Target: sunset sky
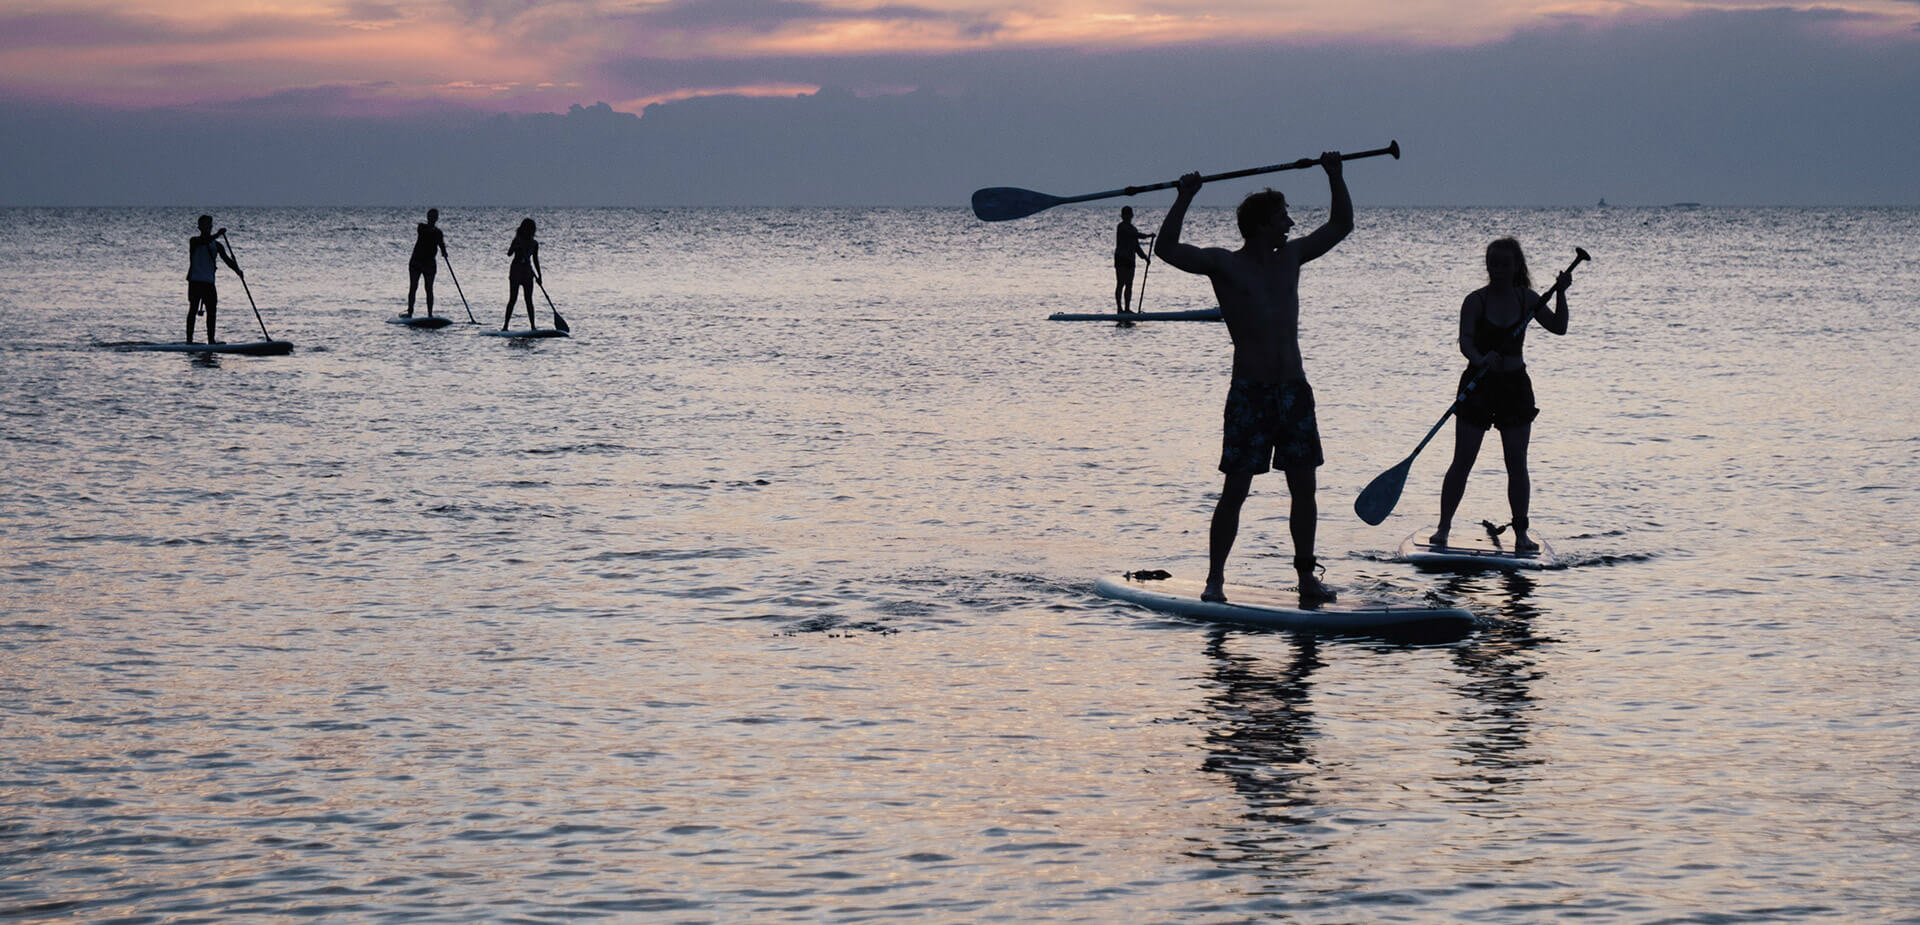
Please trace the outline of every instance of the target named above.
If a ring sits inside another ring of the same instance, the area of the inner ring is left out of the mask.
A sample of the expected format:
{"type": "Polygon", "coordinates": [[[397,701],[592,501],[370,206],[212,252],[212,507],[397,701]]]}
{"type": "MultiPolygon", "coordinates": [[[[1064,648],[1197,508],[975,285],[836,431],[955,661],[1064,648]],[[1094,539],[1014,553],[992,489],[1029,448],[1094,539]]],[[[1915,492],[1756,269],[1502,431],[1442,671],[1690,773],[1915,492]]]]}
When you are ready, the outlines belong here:
{"type": "MultiPolygon", "coordinates": [[[[119,136],[83,133],[73,122],[118,113],[270,114],[280,119],[403,121],[429,114],[559,113],[605,101],[615,113],[645,114],[647,106],[723,96],[792,101],[825,89],[865,100],[912,97],[983,109],[1010,106],[1045,125],[1048,105],[1068,122],[1116,94],[1176,106],[1219,89],[1241,105],[1249,88],[1339,98],[1344,122],[1365,106],[1388,109],[1397,90],[1371,78],[1407,63],[1399,93],[1433,94],[1423,114],[1450,99],[1463,126],[1478,124],[1475,78],[1497,98],[1535,82],[1552,86],[1567,68],[1587,68],[1581,88],[1618,91],[1584,120],[1621,119],[1620,132],[1677,105],[1695,125],[1703,113],[1737,112],[1761,121],[1792,120],[1875,99],[1906,100],[1905,112],[1880,112],[1875,120],[1914,123],[1920,56],[1920,0],[1650,2],[1495,0],[1349,0],[1341,3],[1262,0],[905,0],[879,3],[830,0],[241,0],[220,3],[143,0],[0,0],[0,128],[28,128],[50,148],[0,147],[24,167],[61,161],[57,146],[110,143],[119,136]],[[1536,50],[1557,43],[1570,58],[1565,69],[1536,50]],[[1443,98],[1422,74],[1456,82],[1443,98]]],[[[1363,137],[1298,139],[1272,155],[1286,159],[1334,146],[1373,146],[1417,130],[1388,123],[1363,137]]],[[[1873,144],[1913,155],[1915,130],[1881,125],[1832,135],[1834,144],[1873,144]]],[[[1920,200],[1911,181],[1890,174],[1848,198],[1920,200]]],[[[37,202],[18,178],[0,187],[0,202],[37,202]]],[[[1176,144],[1165,155],[1205,156],[1207,147],[1176,144]]],[[[1208,125],[1188,118],[1181,125],[1204,134],[1208,125]]]]}

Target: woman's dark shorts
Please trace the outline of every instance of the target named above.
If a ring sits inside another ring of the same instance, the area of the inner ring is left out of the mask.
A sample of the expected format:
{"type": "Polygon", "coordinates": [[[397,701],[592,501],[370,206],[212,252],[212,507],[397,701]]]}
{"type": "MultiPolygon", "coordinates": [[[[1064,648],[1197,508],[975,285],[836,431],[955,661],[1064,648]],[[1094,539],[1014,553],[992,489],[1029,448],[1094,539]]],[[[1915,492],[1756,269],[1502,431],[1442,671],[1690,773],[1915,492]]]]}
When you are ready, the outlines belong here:
{"type": "Polygon", "coordinates": [[[437,275],[437,259],[422,260],[412,259],[409,263],[410,275],[424,277],[430,280],[437,275]]]}
{"type": "Polygon", "coordinates": [[[1236,378],[1232,381],[1224,410],[1223,445],[1219,471],[1229,474],[1259,474],[1275,469],[1285,470],[1320,466],[1324,461],[1318,432],[1312,391],[1305,379],[1273,383],[1236,378]]]}
{"type": "MultiPolygon", "coordinates": [[[[1482,430],[1492,427],[1506,428],[1530,423],[1539,415],[1530,378],[1525,369],[1489,372],[1461,404],[1456,414],[1462,422],[1482,430]]],[[[1459,388],[1464,389],[1474,370],[1470,369],[1462,373],[1459,388]]]]}
{"type": "Polygon", "coordinates": [[[188,297],[191,306],[195,304],[210,308],[215,308],[217,304],[217,293],[215,283],[208,281],[190,281],[188,283],[188,297]]]}

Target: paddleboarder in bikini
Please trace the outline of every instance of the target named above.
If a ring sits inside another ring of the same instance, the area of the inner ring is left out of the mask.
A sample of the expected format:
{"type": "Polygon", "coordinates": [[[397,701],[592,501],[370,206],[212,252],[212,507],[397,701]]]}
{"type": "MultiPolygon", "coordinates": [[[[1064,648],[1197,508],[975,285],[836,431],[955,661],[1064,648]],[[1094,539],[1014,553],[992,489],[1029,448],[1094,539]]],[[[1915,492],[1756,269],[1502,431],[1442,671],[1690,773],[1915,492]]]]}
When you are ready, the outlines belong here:
{"type": "Polygon", "coordinates": [[[1121,220],[1117,226],[1114,254],[1116,277],[1115,302],[1118,313],[1131,313],[1131,300],[1136,258],[1151,259],[1141,242],[1152,239],[1153,235],[1140,232],[1133,224],[1133,211],[1130,206],[1121,209],[1121,220]]]}
{"type": "Polygon", "coordinates": [[[407,299],[407,309],[403,317],[413,317],[417,288],[424,282],[427,316],[432,319],[435,302],[433,289],[439,257],[446,255],[443,232],[437,228],[438,208],[430,208],[427,212],[425,222],[417,225],[417,237],[409,263],[409,289],[407,299]]]}
{"type": "Polygon", "coordinates": [[[237,277],[245,277],[220,238],[226,233],[224,228],[214,232],[212,216],[203,214],[198,217],[197,223],[200,234],[189,239],[190,264],[186,278],[188,285],[189,312],[186,318],[186,344],[194,343],[195,318],[204,310],[206,321],[207,344],[221,343],[215,339],[217,303],[215,280],[217,268],[216,257],[225,262],[237,277]]]}
{"type": "Polygon", "coordinates": [[[1458,385],[1463,392],[1485,366],[1487,371],[1457,408],[1454,458],[1443,479],[1439,525],[1429,542],[1444,547],[1483,439],[1491,426],[1499,428],[1507,473],[1515,552],[1532,553],[1540,547],[1528,537],[1530,488],[1527,460],[1531,424],[1539,412],[1522,354],[1526,328],[1519,325],[1528,310],[1550,334],[1566,335],[1569,319],[1565,290],[1572,285],[1570,272],[1559,274],[1552,311],[1533,290],[1523,253],[1516,239],[1508,237],[1492,241],[1484,252],[1489,284],[1465,296],[1460,310],[1459,347],[1469,364],[1458,385]]]}
{"type": "Polygon", "coordinates": [[[524,291],[530,329],[536,329],[532,294],[535,283],[542,278],[538,256],[538,243],[534,236],[536,224],[529,216],[520,224],[507,252],[511,259],[509,274],[509,301],[501,328],[507,331],[518,296],[524,291]]]}
{"type": "Polygon", "coordinates": [[[1154,252],[1169,265],[1210,278],[1234,346],[1231,383],[1225,406],[1221,470],[1226,478],[1211,521],[1209,570],[1202,599],[1224,602],[1224,565],[1237,535],[1240,511],[1249,491],[1252,477],[1276,467],[1284,472],[1291,501],[1289,520],[1301,601],[1306,607],[1334,600],[1337,594],[1317,578],[1314,548],[1317,515],[1316,468],[1323,463],[1312,392],[1306,379],[1298,342],[1298,274],[1302,265],[1327,253],[1353,229],[1353,210],[1338,152],[1326,152],[1318,159],[1329,180],[1333,200],[1328,221],[1303,239],[1288,240],[1293,223],[1283,194],[1269,189],[1246,196],[1236,215],[1245,243],[1237,250],[1195,247],[1179,240],[1184,215],[1204,180],[1197,172],[1180,178],[1177,199],[1165,217],[1154,252]]]}

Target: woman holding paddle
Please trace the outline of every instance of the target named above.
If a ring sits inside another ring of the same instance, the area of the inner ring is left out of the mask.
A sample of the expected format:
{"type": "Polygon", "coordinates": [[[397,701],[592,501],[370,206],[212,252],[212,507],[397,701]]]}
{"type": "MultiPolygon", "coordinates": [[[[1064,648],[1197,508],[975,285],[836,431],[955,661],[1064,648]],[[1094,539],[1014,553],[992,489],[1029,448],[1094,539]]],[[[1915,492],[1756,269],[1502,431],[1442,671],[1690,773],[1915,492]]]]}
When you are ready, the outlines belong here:
{"type": "Polygon", "coordinates": [[[507,252],[511,259],[509,275],[509,300],[501,328],[504,332],[508,329],[517,299],[524,292],[530,329],[538,328],[534,318],[533,287],[542,277],[538,256],[539,245],[534,236],[536,226],[534,220],[529,217],[521,222],[507,252]]]}
{"type": "Polygon", "coordinates": [[[1508,237],[1492,241],[1484,252],[1489,284],[1465,296],[1460,312],[1459,346],[1470,365],[1461,375],[1454,458],[1443,480],[1439,525],[1430,542],[1445,546],[1453,519],[1486,432],[1491,427],[1499,428],[1507,473],[1515,551],[1525,553],[1539,548],[1527,535],[1530,492],[1527,458],[1531,424],[1539,412],[1522,354],[1526,329],[1535,318],[1549,333],[1565,335],[1569,320],[1565,291],[1571,284],[1571,270],[1560,273],[1553,291],[1553,309],[1533,289],[1523,253],[1516,239],[1508,237]]]}

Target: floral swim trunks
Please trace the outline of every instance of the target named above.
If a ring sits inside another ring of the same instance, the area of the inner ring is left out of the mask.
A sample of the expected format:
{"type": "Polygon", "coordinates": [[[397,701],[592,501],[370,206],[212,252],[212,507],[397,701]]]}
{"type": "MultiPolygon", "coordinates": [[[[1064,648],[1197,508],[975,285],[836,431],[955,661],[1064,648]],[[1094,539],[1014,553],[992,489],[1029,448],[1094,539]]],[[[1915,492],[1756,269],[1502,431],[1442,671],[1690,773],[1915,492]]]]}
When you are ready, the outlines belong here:
{"type": "Polygon", "coordinates": [[[1231,383],[1224,410],[1223,447],[1218,470],[1230,474],[1258,474],[1270,471],[1320,466],[1324,461],[1318,432],[1312,391],[1305,379],[1271,383],[1236,377],[1231,383]]]}

